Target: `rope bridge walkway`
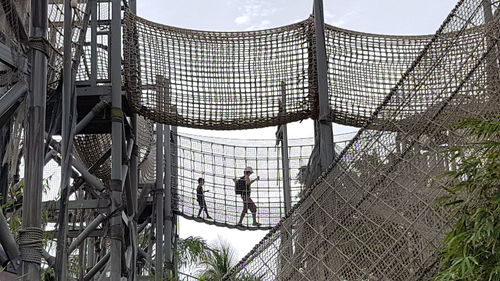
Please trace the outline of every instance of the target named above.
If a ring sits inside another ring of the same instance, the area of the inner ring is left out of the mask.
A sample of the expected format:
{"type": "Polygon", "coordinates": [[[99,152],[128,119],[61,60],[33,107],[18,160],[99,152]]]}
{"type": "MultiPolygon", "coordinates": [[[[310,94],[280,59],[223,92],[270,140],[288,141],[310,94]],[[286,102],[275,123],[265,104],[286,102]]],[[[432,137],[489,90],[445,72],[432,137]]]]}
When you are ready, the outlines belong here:
{"type": "MultiPolygon", "coordinates": [[[[209,215],[213,217],[213,221],[202,214],[204,222],[229,227],[236,226],[243,207],[243,202],[241,197],[235,193],[235,184],[233,180],[241,177],[245,168],[249,166],[253,168],[254,172],[253,178],[259,175],[260,179],[251,186],[251,197],[258,209],[257,219],[262,225],[258,227],[253,227],[249,216],[243,223],[243,227],[256,229],[269,228],[275,225],[285,214],[284,210],[283,177],[281,153],[281,146],[276,146],[274,140],[261,141],[251,140],[237,140],[197,137],[196,138],[179,135],[177,139],[176,151],[178,176],[178,183],[173,189],[174,203],[174,210],[185,217],[197,219],[199,208],[196,191],[198,177],[204,178],[205,182],[204,189],[209,190],[205,195],[209,215]]],[[[306,167],[315,142],[311,139],[295,139],[289,140],[289,161],[292,205],[298,200],[302,191],[301,176],[301,170],[306,167]]],[[[339,152],[348,142],[348,141],[336,143],[339,152]]]]}
{"type": "Polygon", "coordinates": [[[448,147],[464,145],[468,140],[463,131],[451,129],[461,116],[491,119],[498,115],[500,100],[498,93],[498,49],[499,31],[498,3],[491,6],[480,0],[465,0],[458,3],[436,34],[374,113],[366,125],[335,160],[327,173],[323,174],[292,209],[240,263],[224,279],[233,280],[245,276],[256,276],[264,280],[431,280],[438,264],[438,255],[444,234],[453,222],[453,215],[443,211],[433,200],[444,194],[442,187],[447,183],[437,177],[455,166],[446,152],[448,147]],[[483,36],[464,45],[463,38],[479,33],[483,36]],[[420,107],[423,95],[427,100],[426,107],[420,107]],[[412,122],[405,122],[413,110],[412,122]],[[384,123],[372,124],[384,119],[384,123]],[[370,130],[373,125],[379,130],[370,130]],[[433,93],[432,98],[425,93],[433,93]]]}
{"type": "MultiPolygon", "coordinates": [[[[235,184],[233,180],[242,176],[245,167],[251,166],[260,178],[258,182],[252,185],[251,196],[258,209],[258,218],[261,226],[253,227],[251,221],[245,220],[241,227],[245,229],[262,229],[271,228],[285,215],[284,208],[283,179],[281,152],[281,146],[276,146],[275,140],[238,140],[177,134],[172,145],[172,159],[177,159],[171,166],[171,174],[173,185],[172,194],[174,211],[186,218],[226,227],[237,227],[238,219],[243,207],[243,202],[240,196],[235,193],[235,184]],[[214,219],[209,219],[204,215],[198,219],[199,207],[196,190],[200,176],[205,179],[204,189],[209,190],[205,195],[208,213],[214,219]]],[[[292,204],[298,201],[303,187],[301,181],[303,169],[307,166],[314,144],[313,138],[289,140],[289,159],[290,179],[292,194],[291,198],[292,204]]],[[[138,123],[139,131],[140,165],[140,184],[154,184],[156,179],[155,166],[156,154],[151,123],[141,118],[138,123]]],[[[89,167],[94,167],[96,162],[111,148],[111,139],[109,135],[95,134],[88,134],[75,137],[75,150],[79,159],[89,167]]],[[[110,163],[109,159],[97,166],[94,172],[106,185],[110,177],[110,163]]],[[[341,151],[354,133],[335,135],[337,154],[341,151]]]]}

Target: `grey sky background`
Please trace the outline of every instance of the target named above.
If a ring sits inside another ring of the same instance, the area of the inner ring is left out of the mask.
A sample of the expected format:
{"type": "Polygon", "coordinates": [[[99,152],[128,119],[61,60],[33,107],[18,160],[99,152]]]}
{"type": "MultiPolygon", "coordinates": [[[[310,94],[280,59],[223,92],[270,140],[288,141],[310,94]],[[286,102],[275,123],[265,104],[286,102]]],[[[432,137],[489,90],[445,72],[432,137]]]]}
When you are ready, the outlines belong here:
{"type": "MultiPolygon", "coordinates": [[[[311,13],[314,0],[162,0],[137,0],[138,15],[152,21],[178,27],[191,29],[217,31],[239,31],[265,29],[286,25],[306,19],[311,13]]],[[[435,32],[455,5],[457,0],[353,0],[349,1],[333,0],[324,0],[324,13],[326,23],[347,29],[370,33],[415,35],[420,34],[431,34],[435,32]]],[[[185,220],[180,218],[180,237],[186,237],[191,235],[200,236],[212,242],[220,238],[228,242],[237,250],[236,255],[239,260],[267,233],[263,231],[242,231],[226,229],[185,220]]],[[[224,131],[213,132],[180,128],[179,132],[234,138],[272,139],[277,128],[270,128],[238,132],[224,131]]],[[[289,138],[312,136],[312,122],[308,120],[301,123],[296,123],[289,126],[289,138]]],[[[351,131],[355,129],[339,126],[334,126],[334,133],[351,131]]]]}

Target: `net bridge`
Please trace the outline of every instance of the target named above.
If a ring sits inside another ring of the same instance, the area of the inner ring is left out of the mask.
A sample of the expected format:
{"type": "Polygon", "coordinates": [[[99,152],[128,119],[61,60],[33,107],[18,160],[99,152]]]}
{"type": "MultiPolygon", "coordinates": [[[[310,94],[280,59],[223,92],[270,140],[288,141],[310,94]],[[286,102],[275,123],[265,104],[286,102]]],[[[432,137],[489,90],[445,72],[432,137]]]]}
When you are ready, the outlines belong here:
{"type": "Polygon", "coordinates": [[[179,217],[238,230],[266,230],[270,232],[222,280],[432,280],[437,270],[443,239],[455,217],[434,202],[443,194],[444,180],[437,180],[441,174],[456,169],[458,162],[444,151],[452,147],[465,147],[469,136],[454,127],[462,117],[497,120],[500,112],[499,79],[499,3],[491,0],[460,0],[435,34],[414,36],[372,34],[338,28],[324,22],[322,0],[314,0],[312,16],[302,21],[273,29],[243,32],[215,32],[191,30],[154,23],[137,15],[136,0],[61,0],[19,1],[1,0],[0,13],[0,250],[1,280],[139,280],[164,280],[172,275],[184,281],[197,279],[181,270],[176,255],[179,217]],[[227,139],[186,134],[181,127],[215,130],[242,130],[277,126],[276,140],[227,139]],[[240,212],[245,208],[242,197],[235,192],[235,180],[250,166],[261,179],[252,185],[250,195],[256,206],[260,225],[254,225],[250,214],[239,224],[240,212]],[[287,124],[312,118],[315,137],[303,139],[287,139],[287,124]],[[197,187],[199,178],[204,178],[206,213],[201,212],[197,187]],[[354,127],[355,133],[333,134],[332,124],[354,127]]]}

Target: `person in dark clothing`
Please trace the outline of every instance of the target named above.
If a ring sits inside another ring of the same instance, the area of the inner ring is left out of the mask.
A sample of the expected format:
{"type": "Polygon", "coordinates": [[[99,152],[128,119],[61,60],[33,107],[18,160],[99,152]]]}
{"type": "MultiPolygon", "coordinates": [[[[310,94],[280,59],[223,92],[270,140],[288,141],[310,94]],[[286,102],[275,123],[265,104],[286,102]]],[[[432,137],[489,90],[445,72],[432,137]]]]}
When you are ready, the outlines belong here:
{"type": "Polygon", "coordinates": [[[243,209],[239,221],[237,225],[242,226],[243,220],[249,208],[252,214],[253,222],[253,226],[258,226],[262,225],[257,221],[256,215],[257,217],[257,208],[250,196],[251,191],[250,188],[251,184],[260,179],[258,176],[253,180],[250,179],[250,175],[254,172],[253,171],[252,167],[248,167],[244,169],[244,175],[239,179],[233,180],[236,182],[241,180],[245,180],[245,190],[240,193],[243,201],[243,209]]]}
{"type": "Polygon", "coordinates": [[[197,195],[197,201],[199,205],[200,208],[198,214],[198,218],[202,217],[201,216],[202,211],[204,210],[207,218],[210,219],[212,219],[208,213],[207,209],[207,205],[205,199],[204,193],[209,191],[203,189],[203,184],[204,186],[205,181],[203,178],[199,178],[198,180],[197,195]]]}

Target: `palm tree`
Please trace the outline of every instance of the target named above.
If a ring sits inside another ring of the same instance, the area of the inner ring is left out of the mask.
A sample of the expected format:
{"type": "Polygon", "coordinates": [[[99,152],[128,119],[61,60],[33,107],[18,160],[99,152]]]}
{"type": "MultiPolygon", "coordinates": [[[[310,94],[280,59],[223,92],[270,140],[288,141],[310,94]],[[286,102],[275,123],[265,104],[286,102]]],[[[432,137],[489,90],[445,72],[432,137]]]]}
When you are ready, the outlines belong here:
{"type": "MultiPolygon", "coordinates": [[[[200,237],[195,237],[191,236],[184,239],[179,239],[178,243],[178,247],[175,253],[181,269],[198,270],[197,279],[203,281],[217,281],[221,280],[223,276],[229,272],[233,266],[237,263],[233,248],[228,244],[220,241],[214,246],[209,246],[205,240],[200,237]]],[[[262,278],[248,274],[242,275],[233,281],[260,281],[262,278]]]]}
{"type": "Polygon", "coordinates": [[[176,259],[180,267],[190,269],[194,267],[199,267],[201,261],[205,259],[212,252],[206,241],[200,237],[191,236],[187,238],[180,238],[178,241],[177,250],[175,251],[176,259]]]}
{"type": "Polygon", "coordinates": [[[201,260],[200,264],[203,268],[198,276],[200,280],[212,281],[221,280],[224,275],[230,271],[230,270],[236,263],[234,252],[230,245],[219,241],[219,243],[209,250],[208,255],[204,256],[201,260]]]}

